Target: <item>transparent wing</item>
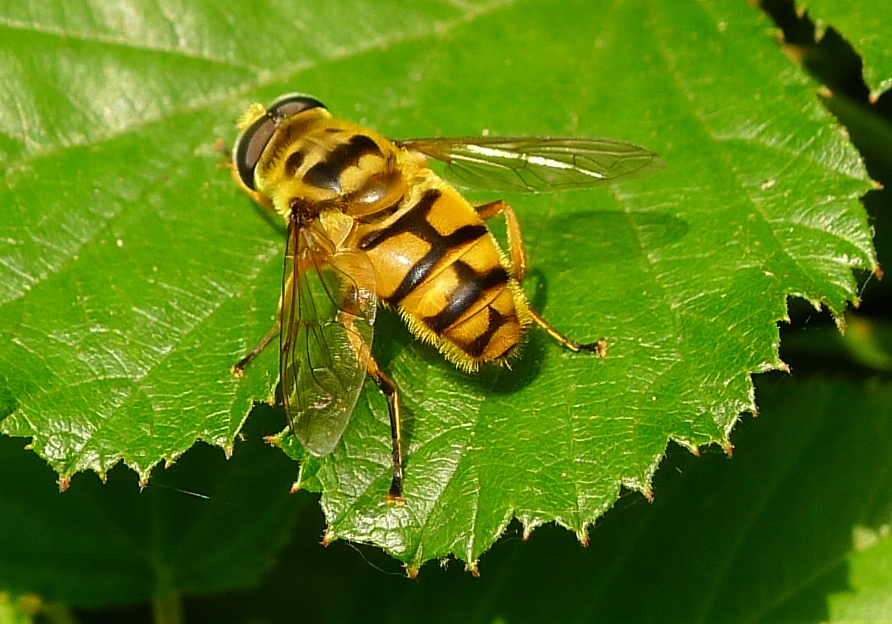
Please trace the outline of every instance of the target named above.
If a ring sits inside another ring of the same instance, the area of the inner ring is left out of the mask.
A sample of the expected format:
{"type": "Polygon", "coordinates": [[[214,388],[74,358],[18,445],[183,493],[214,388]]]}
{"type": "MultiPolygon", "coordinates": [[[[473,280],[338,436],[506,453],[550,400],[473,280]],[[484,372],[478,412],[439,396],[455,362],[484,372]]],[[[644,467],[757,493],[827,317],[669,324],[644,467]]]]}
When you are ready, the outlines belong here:
{"type": "Polygon", "coordinates": [[[338,443],[349,421],[364,380],[372,341],[376,307],[373,271],[365,255],[357,252],[328,253],[320,234],[293,224],[289,226],[283,283],[280,344],[280,383],[285,412],[292,430],[309,453],[320,456],[330,453],[338,443]]]}
{"type": "Polygon", "coordinates": [[[613,181],[640,176],[662,167],[662,161],[656,154],[636,145],[607,139],[556,137],[547,138],[525,137],[472,137],[468,138],[440,138],[397,141],[398,145],[448,164],[445,177],[462,186],[508,192],[544,192],[588,188],[613,181]]]}

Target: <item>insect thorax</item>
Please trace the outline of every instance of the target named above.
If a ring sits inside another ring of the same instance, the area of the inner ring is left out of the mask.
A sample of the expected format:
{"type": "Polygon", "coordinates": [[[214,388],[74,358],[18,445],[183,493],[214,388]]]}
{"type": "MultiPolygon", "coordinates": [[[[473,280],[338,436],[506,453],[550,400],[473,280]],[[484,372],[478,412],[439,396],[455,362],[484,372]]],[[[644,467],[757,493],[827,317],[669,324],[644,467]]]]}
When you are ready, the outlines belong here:
{"type": "Polygon", "coordinates": [[[305,118],[299,117],[285,123],[273,139],[258,166],[260,178],[279,211],[286,215],[296,203],[306,206],[315,206],[316,212],[329,208],[336,208],[360,220],[397,204],[405,194],[407,186],[401,167],[400,151],[390,141],[379,135],[348,122],[327,117],[305,118]]]}

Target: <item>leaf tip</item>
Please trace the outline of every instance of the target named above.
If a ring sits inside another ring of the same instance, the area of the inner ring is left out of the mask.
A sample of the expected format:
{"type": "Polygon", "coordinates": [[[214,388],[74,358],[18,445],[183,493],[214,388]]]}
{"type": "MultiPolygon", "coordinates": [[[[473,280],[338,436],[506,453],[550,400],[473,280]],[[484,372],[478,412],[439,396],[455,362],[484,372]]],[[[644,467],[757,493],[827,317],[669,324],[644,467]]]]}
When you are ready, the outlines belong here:
{"type": "Polygon", "coordinates": [[[733,457],[734,447],[730,440],[723,443],[722,447],[725,453],[729,458],[733,457]]]}
{"type": "Polygon", "coordinates": [[[281,434],[275,434],[273,435],[268,435],[263,437],[264,442],[265,442],[271,446],[276,447],[281,446],[281,434]]]}
{"type": "Polygon", "coordinates": [[[420,568],[419,564],[405,564],[406,573],[407,577],[412,580],[416,579],[418,575],[420,568]]]}
{"type": "Polygon", "coordinates": [[[58,481],[58,485],[60,493],[67,491],[70,485],[70,476],[64,476],[60,475],[58,481]]]}
{"type": "Polygon", "coordinates": [[[466,571],[476,578],[479,578],[480,574],[478,565],[476,561],[467,563],[465,567],[466,571]]]}
{"type": "Polygon", "coordinates": [[[332,543],[336,539],[336,535],[331,527],[327,527],[321,541],[321,546],[326,547],[332,543]]]}
{"type": "Polygon", "coordinates": [[[694,443],[688,440],[680,438],[675,440],[677,444],[687,450],[696,457],[700,457],[700,451],[698,446],[694,443]]]}
{"type": "Polygon", "coordinates": [[[648,502],[648,503],[652,503],[654,499],[654,492],[650,486],[644,488],[641,492],[648,502]]]}
{"type": "MultiPolygon", "coordinates": [[[[818,95],[826,99],[832,99],[834,95],[834,91],[825,85],[820,85],[817,90],[818,95]]],[[[842,129],[845,134],[847,134],[845,130],[842,129]]]]}
{"type": "Polygon", "coordinates": [[[576,532],[577,539],[582,547],[588,547],[589,543],[588,526],[586,523],[580,530],[576,532]]]}
{"type": "Polygon", "coordinates": [[[834,314],[833,317],[834,322],[840,334],[845,335],[847,327],[846,319],[844,314],[834,314]]]}

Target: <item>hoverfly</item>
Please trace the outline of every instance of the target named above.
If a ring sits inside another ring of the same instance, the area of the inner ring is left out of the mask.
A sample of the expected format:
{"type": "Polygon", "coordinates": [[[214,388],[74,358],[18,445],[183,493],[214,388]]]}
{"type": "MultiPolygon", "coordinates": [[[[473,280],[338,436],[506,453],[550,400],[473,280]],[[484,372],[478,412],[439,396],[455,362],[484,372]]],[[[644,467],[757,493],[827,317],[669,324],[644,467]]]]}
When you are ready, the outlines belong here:
{"type": "Polygon", "coordinates": [[[387,501],[402,502],[403,464],[399,391],[393,379],[376,364],[371,348],[377,304],[397,310],[417,339],[434,346],[455,366],[471,373],[486,363],[504,363],[531,324],[538,325],[565,348],[605,355],[606,340],[583,344],[565,337],[532,308],[520,286],[526,267],[520,227],[512,208],[501,199],[473,207],[457,190],[427,166],[428,157],[446,163],[448,175],[458,183],[495,190],[537,192],[590,187],[659,167],[658,156],[635,145],[602,139],[570,138],[441,138],[394,141],[364,127],[333,117],[322,103],[305,95],[289,94],[267,106],[252,104],[238,122],[239,133],[230,164],[235,182],[258,203],[280,214],[287,223],[285,264],[278,319],[268,335],[231,369],[236,376],[279,334],[280,390],[289,425],[307,452],[320,457],[331,452],[343,435],[367,373],[386,396],[391,424],[393,474],[387,501]],[[508,257],[503,252],[484,222],[503,214],[507,222],[508,257]]]}

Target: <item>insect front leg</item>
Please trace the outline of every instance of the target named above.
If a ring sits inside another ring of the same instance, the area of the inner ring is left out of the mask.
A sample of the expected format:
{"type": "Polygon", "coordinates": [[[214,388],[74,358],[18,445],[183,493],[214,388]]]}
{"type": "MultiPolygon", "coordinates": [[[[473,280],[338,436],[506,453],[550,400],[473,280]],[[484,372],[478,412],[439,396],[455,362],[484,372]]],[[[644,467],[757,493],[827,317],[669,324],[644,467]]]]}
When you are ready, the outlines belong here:
{"type": "Polygon", "coordinates": [[[269,198],[245,185],[239,174],[237,166],[232,160],[232,154],[227,148],[222,139],[218,139],[214,146],[215,150],[220,152],[226,157],[226,161],[218,165],[228,168],[232,177],[238,188],[254,200],[255,202],[268,209],[273,210],[273,205],[269,198]]]}
{"type": "MultiPolygon", "coordinates": [[[[280,298],[275,322],[273,326],[265,336],[261,339],[259,343],[242,358],[231,367],[232,374],[239,378],[243,377],[245,368],[264,350],[281,331],[281,321],[283,306],[283,298],[280,298]]],[[[319,260],[314,255],[309,255],[298,260],[295,269],[298,273],[305,272],[319,260]]],[[[290,293],[293,289],[294,272],[288,278],[283,289],[285,293],[290,293]]]]}
{"type": "MultiPolygon", "coordinates": [[[[518,281],[522,282],[527,266],[526,256],[520,226],[516,214],[509,204],[503,200],[497,200],[474,208],[482,219],[487,220],[502,213],[506,218],[509,253],[512,266],[512,277],[518,281]]],[[[571,339],[558,330],[530,305],[528,310],[533,321],[562,346],[574,352],[594,352],[600,357],[606,356],[607,344],[606,339],[601,339],[592,343],[581,343],[571,339]]]]}
{"type": "Polygon", "coordinates": [[[386,398],[389,412],[392,436],[392,456],[393,472],[391,485],[385,500],[390,503],[399,504],[405,503],[402,497],[403,467],[401,421],[399,391],[393,379],[382,370],[371,356],[368,362],[368,373],[376,383],[386,398]]]}
{"type": "Polygon", "coordinates": [[[278,318],[271,329],[261,340],[257,345],[235,364],[230,369],[233,375],[239,378],[243,377],[245,368],[262,352],[277,335],[279,335],[281,323],[278,318]]]}

